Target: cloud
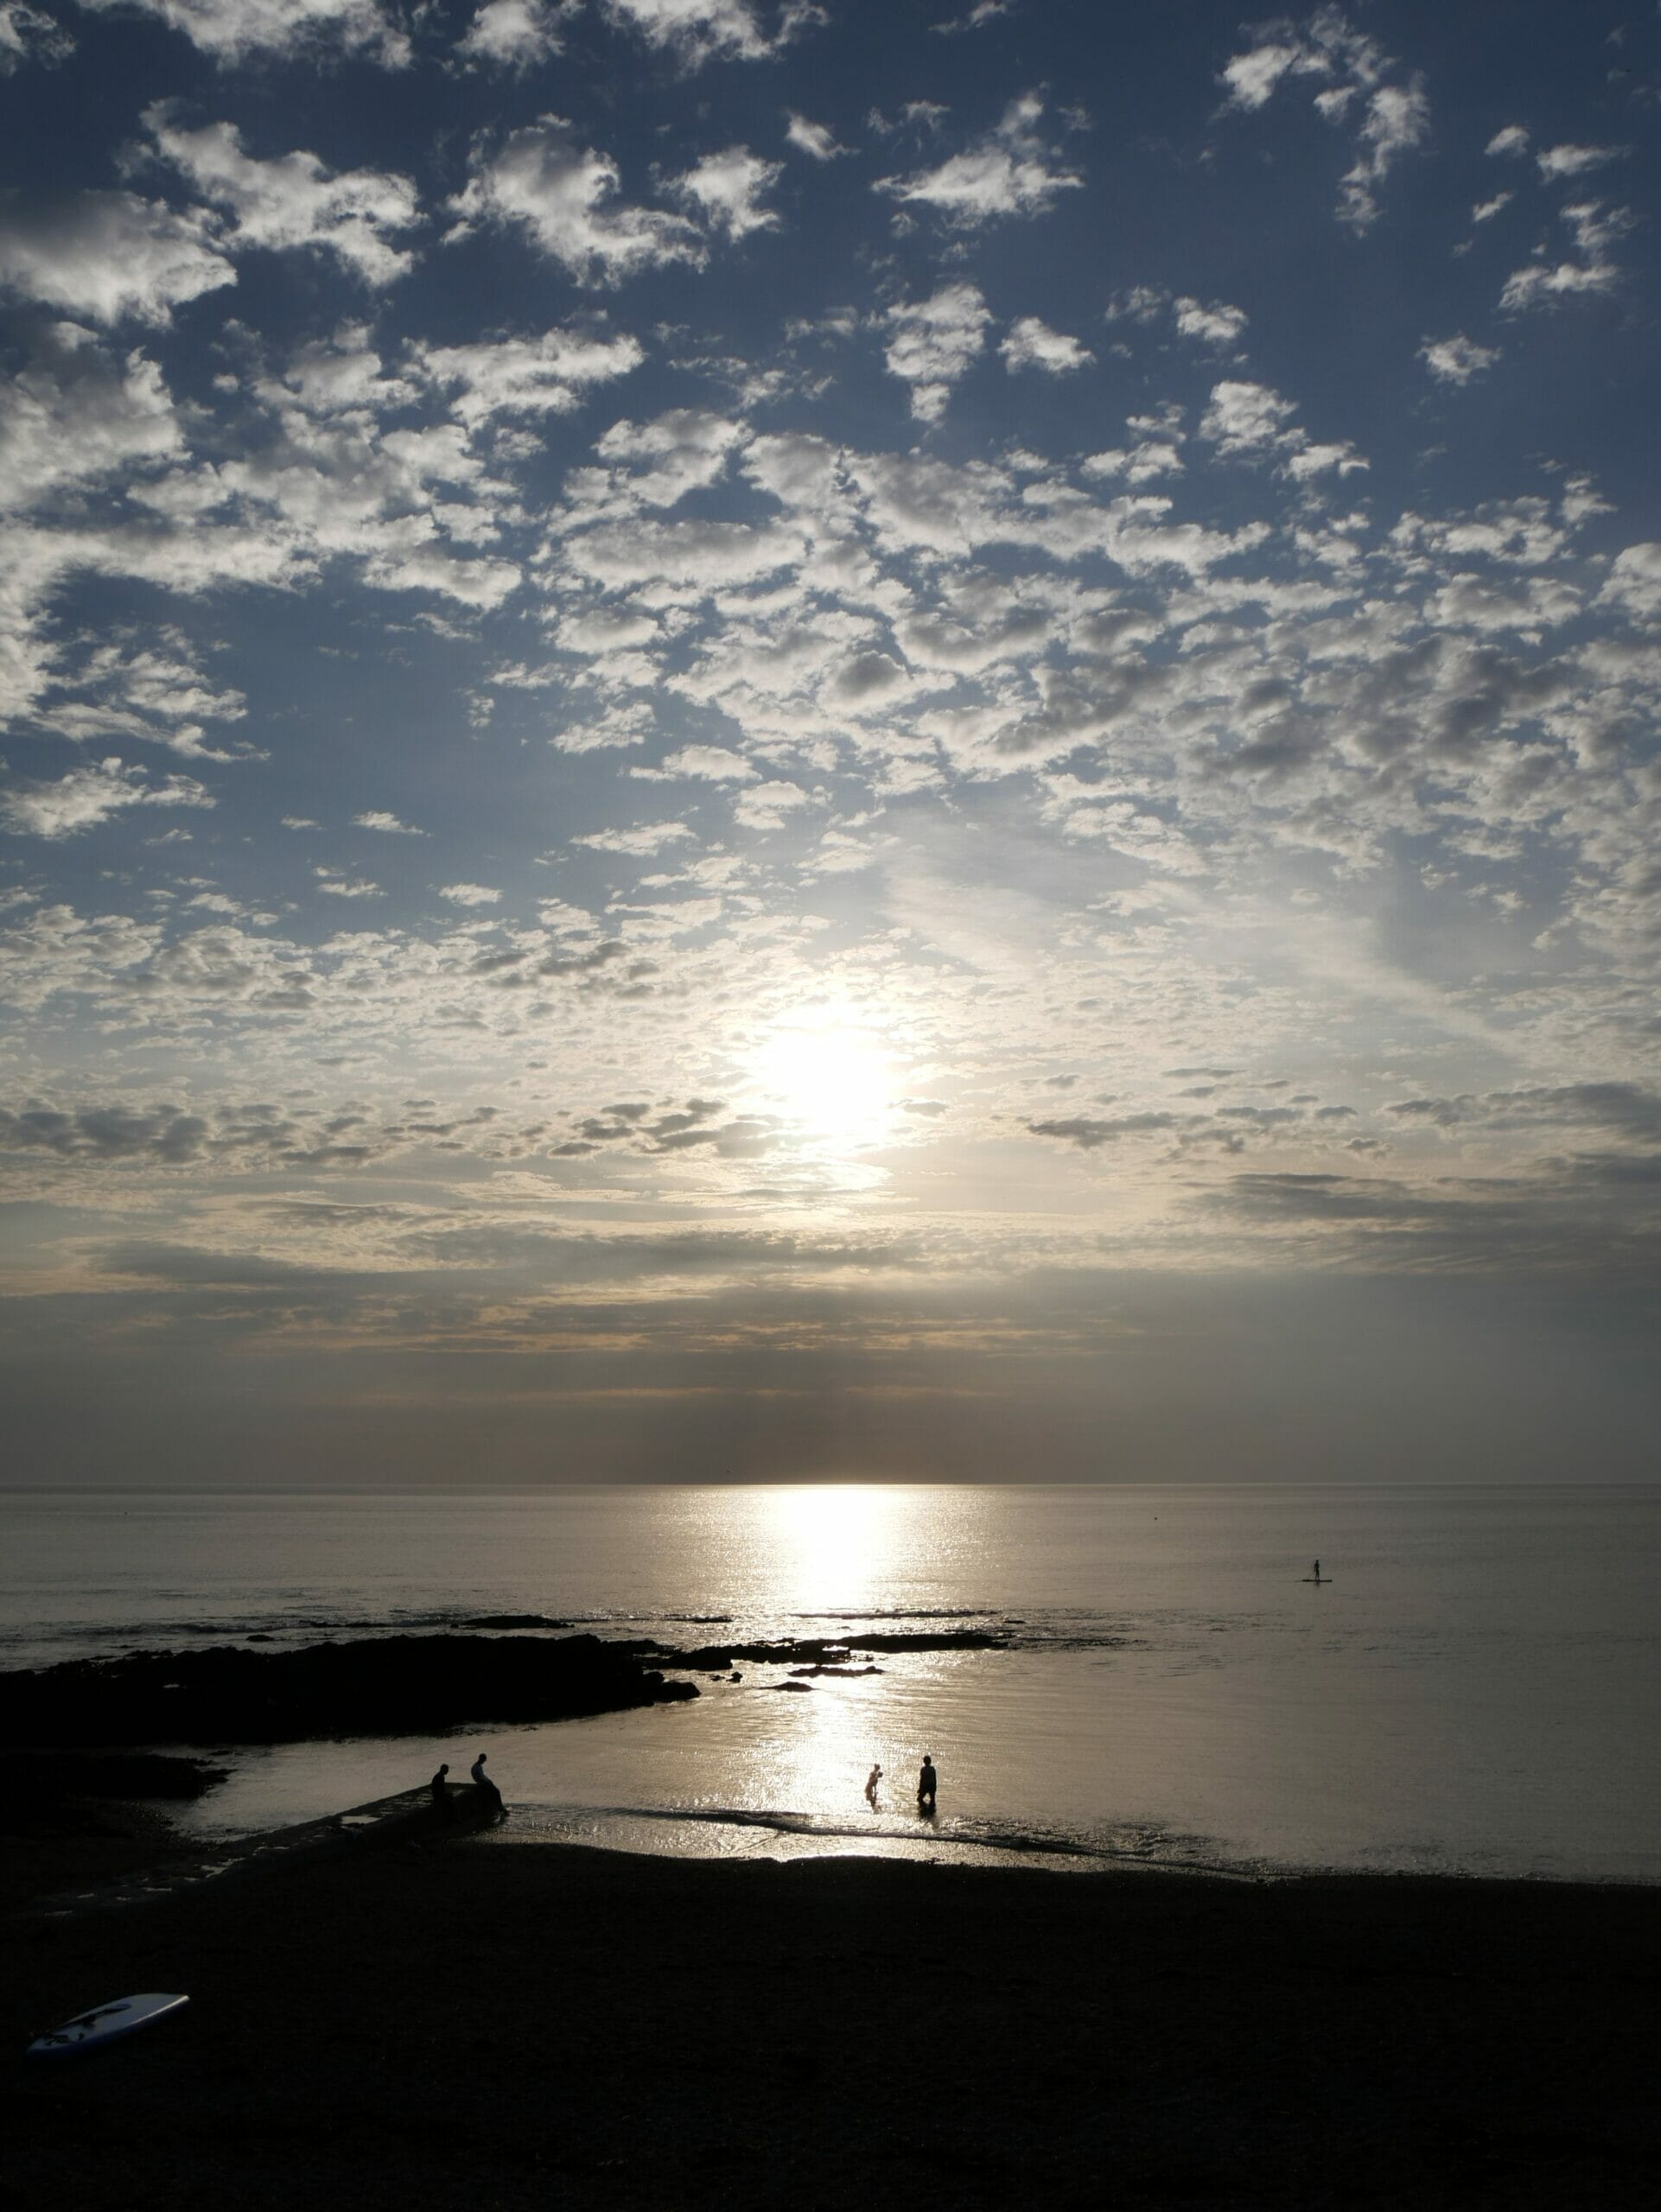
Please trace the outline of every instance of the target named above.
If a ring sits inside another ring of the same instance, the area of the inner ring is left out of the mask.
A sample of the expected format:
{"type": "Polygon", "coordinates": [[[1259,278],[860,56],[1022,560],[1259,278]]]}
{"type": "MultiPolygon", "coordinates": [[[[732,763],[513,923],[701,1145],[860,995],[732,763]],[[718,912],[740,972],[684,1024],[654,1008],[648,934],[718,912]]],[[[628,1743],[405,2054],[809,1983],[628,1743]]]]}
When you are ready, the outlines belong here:
{"type": "Polygon", "coordinates": [[[80,1108],[71,1112],[35,1105],[16,1110],[0,1107],[0,1151],[41,1151],[63,1160],[142,1161],[169,1167],[199,1158],[210,1128],[207,1121],[173,1104],[139,1109],[117,1105],[80,1108]]]}
{"type": "Polygon", "coordinates": [[[149,784],[141,770],[126,766],[113,755],[96,765],[75,770],[55,782],[27,783],[16,787],[0,785],[0,818],[12,833],[56,840],[96,827],[119,811],[135,806],[211,807],[216,803],[197,780],[176,775],[160,784],[149,784]]]}
{"type": "Polygon", "coordinates": [[[414,256],[390,241],[417,223],[418,207],[414,184],[405,176],[370,169],[333,174],[314,152],[298,150],[262,161],[247,154],[236,125],[224,122],[191,130],[177,121],[177,103],[164,100],[146,110],[144,119],[160,158],[179,169],[207,200],[229,214],[232,226],[225,241],[232,250],[254,248],[277,251],[312,246],[332,253],[372,286],[384,286],[410,269],[414,256]]]}
{"type": "Polygon", "coordinates": [[[513,130],[493,156],[475,153],[473,175],[465,191],[450,203],[461,219],[453,238],[482,220],[523,228],[543,251],[561,263],[579,283],[615,285],[646,269],[681,262],[702,266],[707,251],[695,226],[684,217],[629,205],[620,199],[620,170],[611,156],[579,144],[569,123],[550,115],[534,124],[513,130]]]}
{"type": "Polygon", "coordinates": [[[50,67],[74,51],[74,38],[52,15],[22,0],[0,0],[0,77],[7,76],[28,62],[50,67]]]}
{"type": "Polygon", "coordinates": [[[816,161],[825,162],[850,154],[851,149],[838,144],[829,127],[812,121],[792,110],[788,114],[786,135],[788,143],[816,161]]]}
{"type": "Polygon", "coordinates": [[[1615,161],[1629,157],[1632,149],[1627,147],[1562,143],[1540,151],[1536,159],[1542,180],[1551,181],[1576,177],[1615,161]]]}
{"type": "Polygon", "coordinates": [[[1015,0],[973,0],[973,3],[959,16],[939,20],[928,26],[932,33],[943,35],[962,35],[984,28],[988,24],[1013,12],[1015,0]]]}
{"type": "Polygon", "coordinates": [[[661,771],[667,775],[720,782],[741,782],[753,779],[757,772],[751,763],[729,748],[697,744],[682,747],[664,760],[661,771]]]}
{"type": "Polygon", "coordinates": [[[1009,372],[1032,366],[1053,375],[1065,374],[1092,364],[1096,357],[1076,338],[1052,330],[1037,316],[1025,316],[1014,322],[998,348],[1009,372]]]}
{"type": "Polygon", "coordinates": [[[769,13],[775,27],[770,34],[763,27],[763,11],[757,0],[603,0],[612,19],[636,31],[652,46],[672,52],[687,68],[695,69],[711,58],[758,60],[771,59],[806,30],[828,21],[824,10],[810,0],[781,0],[769,13]]]}
{"type": "Polygon", "coordinates": [[[1487,156],[1499,157],[1516,157],[1525,154],[1530,143],[1530,132],[1522,124],[1511,124],[1494,133],[1483,149],[1487,156]]]}
{"type": "Polygon", "coordinates": [[[1400,155],[1422,144],[1429,133],[1429,105],[1419,77],[1389,81],[1398,67],[1370,36],[1355,29],[1338,7],[1323,5],[1301,25],[1285,19],[1260,32],[1260,43],[1231,58],[1220,73],[1228,92],[1225,110],[1248,113],[1259,111],[1282,85],[1300,79],[1318,87],[1312,103],[1323,119],[1334,126],[1353,128],[1354,161],[1340,180],[1337,212],[1340,220],[1358,232],[1370,227],[1379,217],[1378,194],[1400,155]]]}
{"type": "Polygon", "coordinates": [[[954,227],[974,228],[997,217],[1034,217],[1048,212],[1060,192],[1081,188],[1084,180],[1074,172],[1054,166],[1058,150],[1043,143],[1036,127],[1045,111],[1042,98],[1032,92],[1011,102],[996,128],[967,149],[933,168],[878,180],[873,189],[889,194],[902,204],[931,207],[954,227]]]}
{"type": "Polygon", "coordinates": [[[644,348],[632,334],[612,337],[556,327],[533,338],[504,338],[447,346],[415,343],[409,353],[412,369],[450,393],[449,411],[472,431],[498,415],[566,414],[576,410],[590,388],[633,372],[646,358],[644,348]]]}
{"type": "Polygon", "coordinates": [[[524,70],[552,58],[563,52],[563,29],[573,11],[570,0],[484,0],[455,51],[470,62],[524,70]]]}
{"type": "Polygon", "coordinates": [[[1432,376],[1439,382],[1463,386],[1491,367],[1501,357],[1499,347],[1486,347],[1458,333],[1448,339],[1423,341],[1418,352],[1432,376]]]}
{"type": "Polygon", "coordinates": [[[405,66],[411,56],[409,39],[377,0],[81,0],[82,6],[111,14],[134,9],[159,19],[222,65],[235,64],[257,53],[296,58],[337,50],[369,55],[391,68],[405,66]]]}
{"type": "Polygon", "coordinates": [[[493,906],[500,903],[503,894],[500,889],[468,882],[458,882],[441,887],[438,895],[451,904],[469,909],[493,906]]]}
{"type": "Polygon", "coordinates": [[[1028,1122],[1026,1126],[1032,1134],[1070,1144],[1088,1153],[1130,1136],[1162,1133],[1176,1128],[1178,1117],[1169,1112],[1149,1112],[1105,1119],[1080,1116],[1028,1122]]]}
{"type": "Polygon", "coordinates": [[[182,435],[173,404],[156,364],[136,351],[116,361],[77,326],[62,325],[41,338],[28,365],[0,384],[0,507],[27,509],[67,486],[92,482],[118,469],[134,473],[175,454],[182,447],[182,435]]]}
{"type": "Polygon", "coordinates": [[[1504,285],[1499,303],[1502,311],[1518,312],[1538,307],[1553,308],[1577,296],[1604,295],[1617,287],[1621,273],[1610,249],[1632,226],[1628,209],[1606,210],[1602,203],[1588,200],[1563,207],[1561,217],[1572,231],[1576,259],[1551,264],[1543,247],[1537,260],[1513,272],[1504,285]]]}
{"type": "Polygon", "coordinates": [[[1629,545],[1618,554],[1598,596],[1601,603],[1620,607],[1632,616],[1647,623],[1661,623],[1661,544],[1653,542],[1629,545]]]}
{"type": "Polygon", "coordinates": [[[181,213],[125,191],[90,191],[45,205],[26,206],[16,194],[0,205],[0,281],[31,298],[110,325],[127,317],[161,326],[169,322],[174,308],[237,280],[213,219],[202,211],[181,213]]]}
{"type": "Polygon", "coordinates": [[[1510,191],[1502,191],[1488,200],[1473,206],[1470,220],[1476,225],[1482,225],[1492,219],[1515,199],[1515,194],[1510,191]]]}
{"type": "Polygon", "coordinates": [[[885,354],[888,372],[911,385],[911,410],[915,418],[930,423],[941,419],[948,402],[951,390],[984,349],[986,327],[992,319],[981,293],[971,283],[962,282],[945,286],[924,302],[900,304],[888,310],[886,320],[894,334],[885,354]]]}
{"type": "Polygon", "coordinates": [[[633,828],[595,832],[579,836],[572,842],[598,851],[634,857],[653,856],[667,844],[691,837],[692,832],[685,824],[677,822],[666,822],[633,828]]]}
{"type": "Polygon", "coordinates": [[[1244,310],[1223,302],[1203,303],[1195,298],[1185,296],[1175,299],[1173,305],[1178,334],[1225,352],[1238,346],[1250,320],[1244,310]]]}
{"type": "Polygon", "coordinates": [[[359,814],[353,818],[355,826],[384,834],[417,837],[427,836],[426,832],[402,822],[394,813],[383,810],[376,810],[359,814]]]}
{"type": "Polygon", "coordinates": [[[1290,423],[1296,406],[1267,386],[1246,380],[1225,379],[1215,385],[1196,435],[1215,444],[1222,458],[1249,459],[1277,455],[1286,474],[1299,482],[1331,471],[1341,478],[1366,468],[1369,464],[1346,442],[1316,442],[1301,426],[1290,423]]]}
{"type": "Polygon", "coordinates": [[[778,214],[760,206],[760,196],[771,188],[782,173],[782,164],[760,159],[741,145],[733,145],[697,162],[690,170],[671,181],[670,189],[702,213],[705,219],[735,240],[755,231],[778,227],[778,214]]]}
{"type": "Polygon", "coordinates": [[[385,895],[379,885],[366,879],[346,879],[321,866],[313,869],[319,890],[328,895],[350,900],[377,899],[385,895]]]}

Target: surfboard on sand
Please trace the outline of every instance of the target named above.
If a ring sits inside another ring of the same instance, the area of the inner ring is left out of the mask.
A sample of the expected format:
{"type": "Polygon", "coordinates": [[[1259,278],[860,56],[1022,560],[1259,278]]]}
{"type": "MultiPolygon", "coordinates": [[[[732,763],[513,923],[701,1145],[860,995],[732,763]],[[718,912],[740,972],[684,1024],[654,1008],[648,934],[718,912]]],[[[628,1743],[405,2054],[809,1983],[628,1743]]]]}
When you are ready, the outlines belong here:
{"type": "Polygon", "coordinates": [[[27,2056],[31,2058],[51,2058],[73,2055],[111,2044],[160,2019],[177,2012],[189,2002],[185,1994],[150,1993],[119,1999],[91,2009],[36,2038],[29,2047],[27,2056]]]}

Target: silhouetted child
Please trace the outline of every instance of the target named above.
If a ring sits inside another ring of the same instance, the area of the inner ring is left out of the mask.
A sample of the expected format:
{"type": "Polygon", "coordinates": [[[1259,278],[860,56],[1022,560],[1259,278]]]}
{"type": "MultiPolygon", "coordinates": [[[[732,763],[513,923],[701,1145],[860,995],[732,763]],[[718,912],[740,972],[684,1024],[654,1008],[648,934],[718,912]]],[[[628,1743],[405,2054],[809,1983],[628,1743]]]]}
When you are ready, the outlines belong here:
{"type": "Polygon", "coordinates": [[[930,1754],[926,1752],[920,1773],[917,1796],[919,1809],[932,1813],[935,1810],[938,1776],[930,1754]]]}
{"type": "Polygon", "coordinates": [[[868,1802],[873,1810],[876,1809],[877,1795],[882,1770],[879,1763],[871,1769],[863,1791],[868,1802]]]}
{"type": "Polygon", "coordinates": [[[449,1764],[442,1764],[433,1777],[430,1786],[432,1802],[440,1817],[447,1822],[453,1821],[455,1816],[447,1780],[449,1770],[449,1764]]]}

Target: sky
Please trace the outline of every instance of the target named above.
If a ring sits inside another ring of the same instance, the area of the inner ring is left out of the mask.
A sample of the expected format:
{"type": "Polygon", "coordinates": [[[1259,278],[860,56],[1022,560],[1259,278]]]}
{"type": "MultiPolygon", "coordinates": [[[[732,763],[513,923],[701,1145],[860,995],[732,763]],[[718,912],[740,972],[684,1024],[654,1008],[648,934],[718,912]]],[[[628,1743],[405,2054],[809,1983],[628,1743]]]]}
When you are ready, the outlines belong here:
{"type": "Polygon", "coordinates": [[[818,1478],[1479,1481],[1651,1478],[1661,1406],[1661,460],[1657,435],[1661,12],[1651,0],[1374,1],[1282,15],[1034,0],[0,0],[0,1404],[12,1483],[430,1483],[818,1478]]]}

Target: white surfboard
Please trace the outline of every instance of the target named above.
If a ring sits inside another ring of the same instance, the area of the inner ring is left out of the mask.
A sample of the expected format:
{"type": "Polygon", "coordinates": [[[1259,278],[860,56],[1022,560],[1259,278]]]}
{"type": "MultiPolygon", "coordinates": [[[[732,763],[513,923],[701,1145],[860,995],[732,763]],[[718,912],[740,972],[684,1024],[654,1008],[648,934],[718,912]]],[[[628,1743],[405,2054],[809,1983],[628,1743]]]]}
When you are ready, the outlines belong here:
{"type": "Polygon", "coordinates": [[[36,2038],[29,2047],[27,2056],[32,2058],[49,2058],[67,2056],[107,2045],[181,2009],[189,2002],[187,1995],[151,1993],[121,1999],[94,2007],[36,2038]]]}

